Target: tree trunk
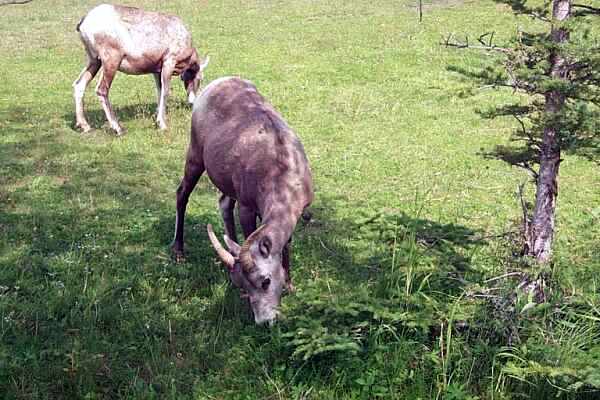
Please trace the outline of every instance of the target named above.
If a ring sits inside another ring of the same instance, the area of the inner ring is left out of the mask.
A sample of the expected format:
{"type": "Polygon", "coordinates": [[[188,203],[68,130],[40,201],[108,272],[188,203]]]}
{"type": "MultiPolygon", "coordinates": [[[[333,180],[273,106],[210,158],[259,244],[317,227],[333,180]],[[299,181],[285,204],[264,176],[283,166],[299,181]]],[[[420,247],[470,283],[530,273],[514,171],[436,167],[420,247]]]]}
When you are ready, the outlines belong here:
{"type": "MultiPolygon", "coordinates": [[[[558,177],[561,151],[560,142],[559,121],[552,117],[562,110],[565,100],[565,95],[559,90],[551,90],[545,94],[545,110],[547,121],[544,130],[540,155],[540,168],[537,180],[536,201],[533,218],[528,228],[526,254],[534,257],[540,262],[544,263],[549,261],[552,253],[552,245],[555,223],[555,211],[558,192],[558,177]]],[[[568,19],[571,12],[571,0],[553,0],[553,8],[552,13],[553,25],[551,33],[551,40],[556,43],[561,43],[569,40],[569,32],[559,24],[568,19]]],[[[567,80],[567,63],[559,48],[551,52],[549,61],[551,66],[550,74],[552,78],[567,80]]]]}

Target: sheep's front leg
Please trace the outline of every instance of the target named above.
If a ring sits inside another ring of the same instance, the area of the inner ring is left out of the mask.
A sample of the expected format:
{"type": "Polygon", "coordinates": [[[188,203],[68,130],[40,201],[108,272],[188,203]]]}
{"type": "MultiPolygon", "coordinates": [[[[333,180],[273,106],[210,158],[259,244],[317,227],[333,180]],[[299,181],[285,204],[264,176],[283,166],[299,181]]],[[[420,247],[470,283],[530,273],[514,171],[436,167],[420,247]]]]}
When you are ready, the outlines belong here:
{"type": "Polygon", "coordinates": [[[232,198],[225,195],[222,195],[219,200],[219,207],[221,211],[222,217],[225,224],[226,232],[229,238],[237,243],[237,238],[235,225],[234,214],[234,209],[236,201],[232,198]]]}
{"type": "Polygon", "coordinates": [[[202,160],[198,160],[188,157],[185,165],[184,176],[176,192],[176,214],[175,233],[171,249],[176,261],[179,262],[184,260],[184,224],[186,208],[190,195],[205,169],[202,160]]]}
{"type": "Polygon", "coordinates": [[[96,92],[99,98],[108,121],[112,129],[116,131],[117,135],[121,135],[123,133],[123,129],[117,119],[108,96],[111,85],[121,60],[113,57],[102,62],[103,66],[102,75],[97,85],[96,92]]]}
{"type": "Polygon", "coordinates": [[[170,89],[170,81],[174,70],[174,66],[168,62],[164,62],[162,70],[160,76],[160,81],[161,85],[157,116],[157,123],[160,129],[163,130],[167,129],[166,118],[166,104],[170,89]]]}
{"type": "Polygon", "coordinates": [[[239,206],[239,215],[240,223],[245,238],[247,238],[256,230],[257,226],[256,219],[257,215],[253,208],[244,206],[238,202],[239,206]]]}

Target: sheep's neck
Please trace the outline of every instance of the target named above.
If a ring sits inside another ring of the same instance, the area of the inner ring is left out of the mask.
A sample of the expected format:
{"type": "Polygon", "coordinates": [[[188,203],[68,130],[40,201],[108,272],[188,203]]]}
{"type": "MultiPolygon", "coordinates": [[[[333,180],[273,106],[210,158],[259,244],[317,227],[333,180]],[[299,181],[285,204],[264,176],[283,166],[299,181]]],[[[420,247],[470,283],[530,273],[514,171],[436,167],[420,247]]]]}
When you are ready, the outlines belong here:
{"type": "Polygon", "coordinates": [[[296,210],[291,207],[271,207],[264,212],[262,221],[267,227],[263,232],[264,235],[269,235],[272,242],[272,253],[280,253],[288,242],[295,228],[298,219],[302,213],[302,209],[296,210]]]}

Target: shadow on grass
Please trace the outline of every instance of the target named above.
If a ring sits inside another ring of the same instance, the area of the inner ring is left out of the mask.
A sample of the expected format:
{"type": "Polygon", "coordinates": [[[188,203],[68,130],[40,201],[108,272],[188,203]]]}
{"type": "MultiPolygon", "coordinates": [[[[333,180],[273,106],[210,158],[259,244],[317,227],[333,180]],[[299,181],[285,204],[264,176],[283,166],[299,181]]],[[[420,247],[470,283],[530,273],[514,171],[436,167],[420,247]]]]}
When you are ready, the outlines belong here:
{"type": "MultiPolygon", "coordinates": [[[[144,103],[132,104],[121,106],[113,102],[113,106],[117,119],[122,123],[133,120],[141,119],[155,121],[157,113],[157,103],[144,103]]],[[[92,128],[98,129],[107,124],[107,120],[104,112],[102,108],[98,108],[99,104],[88,101],[91,107],[86,104],[85,109],[85,115],[88,122],[92,128]]],[[[185,99],[171,97],[169,99],[167,113],[171,110],[180,109],[192,109],[185,99]]],[[[63,119],[71,129],[76,130],[76,118],[73,104],[73,109],[63,115],[63,119]]]]}
{"type": "MultiPolygon", "coordinates": [[[[121,106],[113,104],[114,109],[118,120],[123,123],[131,120],[144,119],[155,119],[157,108],[157,103],[139,103],[137,104],[121,106]]],[[[90,107],[85,107],[85,115],[91,127],[97,129],[108,123],[107,122],[106,116],[102,108],[90,107]]],[[[77,130],[76,125],[76,119],[73,105],[73,110],[64,114],[63,117],[64,121],[68,124],[71,129],[77,130]]]]}
{"type": "MultiPolygon", "coordinates": [[[[101,145],[57,132],[46,133],[42,118],[30,114],[23,122],[39,121],[38,130],[21,129],[17,120],[10,132],[15,142],[0,142],[0,169],[6,172],[0,180],[2,186],[0,214],[0,299],[3,322],[0,332],[2,367],[0,371],[0,391],[22,397],[38,392],[54,398],[82,397],[94,392],[110,397],[167,390],[170,379],[157,378],[174,367],[169,363],[182,364],[193,347],[197,321],[210,327],[215,321],[203,321],[215,285],[222,285],[226,278],[219,265],[214,265],[214,257],[204,234],[188,234],[194,243],[188,246],[188,262],[181,265],[172,264],[168,251],[174,222],[174,189],[155,179],[161,166],[148,164],[142,154],[131,152],[122,158],[111,155],[101,145]],[[178,345],[180,334],[189,338],[184,345],[178,345]]],[[[191,214],[187,221],[188,231],[193,231],[196,224],[217,223],[216,215],[198,218],[191,214]]]]}
{"type": "Polygon", "coordinates": [[[445,275],[450,279],[445,291],[449,290],[467,274],[477,274],[470,266],[471,253],[475,248],[486,244],[480,233],[473,229],[460,225],[450,223],[446,224],[415,216],[402,211],[384,210],[373,212],[365,212],[344,199],[328,198],[319,194],[317,206],[313,207],[313,220],[307,224],[301,224],[300,228],[312,236],[311,241],[317,241],[312,247],[317,250],[315,258],[329,260],[333,268],[329,271],[349,284],[380,279],[388,271],[396,267],[400,270],[420,259],[436,267],[436,274],[445,275]],[[336,208],[353,209],[355,217],[334,217],[336,208]]]}

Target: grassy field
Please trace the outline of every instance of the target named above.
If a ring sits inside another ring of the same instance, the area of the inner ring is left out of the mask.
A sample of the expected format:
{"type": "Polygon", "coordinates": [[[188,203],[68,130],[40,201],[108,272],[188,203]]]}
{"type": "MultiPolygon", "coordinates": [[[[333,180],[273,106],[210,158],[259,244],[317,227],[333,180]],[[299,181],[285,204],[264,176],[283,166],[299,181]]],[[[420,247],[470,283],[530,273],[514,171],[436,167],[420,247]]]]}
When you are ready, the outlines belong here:
{"type": "Polygon", "coordinates": [[[180,15],[190,29],[201,54],[210,53],[211,59],[205,80],[237,74],[251,80],[280,111],[302,139],[312,166],[316,189],[312,222],[297,225],[291,264],[297,293],[283,299],[284,319],[272,329],[256,327],[213,252],[205,232],[207,222],[224,231],[217,207],[218,194],[205,176],[192,195],[188,209],[185,264],[174,264],[168,251],[174,228],[174,192],[182,175],[191,111],[177,79],[169,105],[167,133],[154,128],[156,101],[152,77],[117,75],[110,97],[128,134],[119,139],[109,131],[92,83],[88,89],[86,114],[95,131],[84,136],[75,130],[71,82],[78,76],[86,58],[74,26],[97,1],[35,0],[28,4],[0,8],[0,399],[144,398],[245,399],[409,398],[488,399],[565,397],[594,399],[600,386],[600,288],[600,170],[597,163],[576,154],[566,154],[561,168],[555,260],[551,267],[552,298],[548,305],[527,309],[528,298],[505,303],[509,280],[486,281],[515,269],[511,254],[520,211],[515,188],[528,179],[525,172],[487,155],[498,144],[509,145],[514,120],[484,118],[481,111],[514,100],[515,94],[477,87],[456,70],[475,71],[498,60],[480,53],[446,49],[438,43],[447,32],[474,36],[493,29],[498,42],[510,40],[518,26],[533,24],[493,1],[425,0],[424,21],[418,24],[415,1],[262,0],[205,2],[143,0],[123,3],[180,15]]]}

